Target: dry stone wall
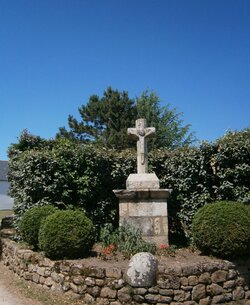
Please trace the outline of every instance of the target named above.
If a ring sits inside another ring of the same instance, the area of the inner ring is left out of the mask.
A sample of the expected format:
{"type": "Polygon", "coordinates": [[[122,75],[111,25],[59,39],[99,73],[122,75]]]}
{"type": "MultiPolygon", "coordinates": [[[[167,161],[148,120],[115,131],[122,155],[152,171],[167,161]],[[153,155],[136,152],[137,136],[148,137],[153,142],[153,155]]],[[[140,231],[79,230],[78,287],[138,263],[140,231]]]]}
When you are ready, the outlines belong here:
{"type": "Polygon", "coordinates": [[[38,253],[20,248],[20,246],[14,242],[7,239],[2,239],[2,259],[3,263],[25,280],[31,281],[48,289],[64,293],[70,293],[82,296],[87,304],[113,305],[130,304],[142,304],[199,305],[222,304],[226,303],[250,305],[249,275],[250,265],[250,260],[234,263],[226,261],[217,261],[193,265],[180,265],[177,267],[158,265],[156,286],[135,288],[128,285],[125,280],[125,271],[119,268],[113,267],[109,267],[103,268],[95,266],[87,266],[83,263],[74,261],[52,261],[38,253]]]}

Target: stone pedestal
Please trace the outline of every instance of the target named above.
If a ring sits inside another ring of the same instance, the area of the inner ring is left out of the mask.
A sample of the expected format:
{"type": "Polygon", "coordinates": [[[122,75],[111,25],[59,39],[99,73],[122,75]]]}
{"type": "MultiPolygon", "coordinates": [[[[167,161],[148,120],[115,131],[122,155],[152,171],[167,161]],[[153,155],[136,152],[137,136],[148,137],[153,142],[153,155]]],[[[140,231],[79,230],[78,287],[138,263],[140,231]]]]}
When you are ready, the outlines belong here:
{"type": "MultiPolygon", "coordinates": [[[[122,190],[114,190],[115,195],[119,198],[119,221],[120,225],[128,224],[134,227],[142,229],[144,239],[154,242],[159,246],[161,244],[169,244],[168,235],[168,223],[167,200],[172,190],[163,189],[138,188],[137,177],[133,176],[132,178],[137,181],[137,189],[132,187],[133,186],[128,183],[129,177],[127,181],[127,186],[130,185],[130,189],[122,190]]],[[[158,179],[154,174],[145,174],[147,175],[151,175],[151,178],[155,176],[158,179]]]]}

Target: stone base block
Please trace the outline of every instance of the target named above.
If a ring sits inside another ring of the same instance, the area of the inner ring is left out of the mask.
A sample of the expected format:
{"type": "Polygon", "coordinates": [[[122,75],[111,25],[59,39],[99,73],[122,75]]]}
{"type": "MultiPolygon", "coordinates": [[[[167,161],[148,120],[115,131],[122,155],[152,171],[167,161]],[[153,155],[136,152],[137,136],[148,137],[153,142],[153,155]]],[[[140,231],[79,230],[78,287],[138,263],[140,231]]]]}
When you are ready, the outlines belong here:
{"type": "Polygon", "coordinates": [[[128,224],[136,228],[140,228],[142,231],[144,239],[155,243],[159,246],[161,244],[168,244],[168,220],[167,203],[167,199],[171,191],[169,190],[162,190],[141,190],[137,191],[127,190],[116,190],[114,191],[116,195],[119,199],[119,214],[120,218],[119,221],[120,225],[124,225],[128,224]]]}
{"type": "Polygon", "coordinates": [[[129,190],[151,189],[160,189],[159,180],[155,174],[156,173],[149,173],[151,174],[145,173],[143,174],[130,174],[126,181],[126,189],[129,190]]]}

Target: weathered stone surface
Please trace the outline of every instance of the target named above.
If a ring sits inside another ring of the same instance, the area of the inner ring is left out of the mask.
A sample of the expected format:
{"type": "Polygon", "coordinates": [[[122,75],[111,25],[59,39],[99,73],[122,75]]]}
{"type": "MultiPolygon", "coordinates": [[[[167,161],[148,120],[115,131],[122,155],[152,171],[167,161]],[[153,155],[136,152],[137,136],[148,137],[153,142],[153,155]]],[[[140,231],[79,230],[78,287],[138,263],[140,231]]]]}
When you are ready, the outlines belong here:
{"type": "Polygon", "coordinates": [[[228,273],[228,280],[235,279],[237,275],[237,273],[234,269],[230,269],[228,273]]]}
{"type": "Polygon", "coordinates": [[[96,285],[101,287],[104,286],[105,281],[102,279],[96,279],[95,282],[96,285]]]}
{"type": "Polygon", "coordinates": [[[133,287],[149,287],[154,285],[156,280],[156,275],[157,267],[158,263],[157,260],[152,254],[144,252],[140,252],[142,253],[138,253],[132,257],[129,263],[126,273],[126,282],[133,287]]]}
{"type": "Polygon", "coordinates": [[[52,272],[51,275],[52,280],[56,283],[62,283],[64,279],[64,275],[56,273],[57,272],[52,272]]]}
{"type": "Polygon", "coordinates": [[[117,268],[106,268],[106,277],[114,278],[119,279],[123,276],[122,275],[121,269],[117,268]]]}
{"type": "Polygon", "coordinates": [[[180,287],[180,278],[176,275],[165,275],[160,277],[157,283],[160,288],[165,289],[179,289],[180,287]]]}
{"type": "Polygon", "coordinates": [[[139,174],[130,174],[126,181],[126,186],[127,190],[131,190],[150,189],[160,189],[159,180],[155,174],[156,173],[141,173],[139,174]]]}
{"type": "Polygon", "coordinates": [[[82,269],[82,274],[86,275],[84,276],[99,278],[101,279],[105,277],[105,269],[100,267],[86,267],[82,269]]]}
{"type": "Polygon", "coordinates": [[[80,275],[75,275],[77,276],[73,276],[72,279],[73,283],[79,285],[83,284],[85,281],[85,277],[80,275]]]}
{"type": "Polygon", "coordinates": [[[235,280],[231,280],[224,282],[223,287],[223,288],[228,289],[234,288],[236,284],[235,280]]]}
{"type": "Polygon", "coordinates": [[[199,276],[198,282],[201,283],[206,284],[210,284],[211,282],[210,274],[207,272],[203,273],[199,276]]]}
{"type": "Polygon", "coordinates": [[[118,301],[113,301],[115,302],[110,302],[110,305],[120,305],[122,304],[118,301]]]}
{"type": "Polygon", "coordinates": [[[192,293],[192,300],[197,301],[206,297],[206,286],[203,284],[199,284],[193,288],[192,293]]]}
{"type": "Polygon", "coordinates": [[[159,293],[164,296],[173,296],[174,294],[174,290],[172,289],[159,289],[159,293]]]}
{"type": "Polygon", "coordinates": [[[120,280],[115,280],[113,283],[115,288],[118,289],[122,288],[124,285],[125,281],[122,279],[118,279],[120,280]]]}
{"type": "Polygon", "coordinates": [[[223,293],[224,291],[223,287],[220,286],[220,285],[213,283],[211,285],[207,286],[207,292],[212,296],[218,295],[223,293]]]}
{"type": "Polygon", "coordinates": [[[157,294],[159,290],[159,288],[154,286],[155,287],[152,287],[148,288],[148,292],[150,293],[157,294]]]}
{"type": "Polygon", "coordinates": [[[174,301],[181,302],[183,302],[185,299],[185,292],[181,290],[175,290],[174,293],[174,298],[173,296],[174,301]]]}
{"type": "Polygon", "coordinates": [[[204,298],[199,301],[199,305],[210,305],[211,303],[211,297],[207,297],[205,298],[204,298]]]}
{"type": "Polygon", "coordinates": [[[54,283],[51,287],[51,291],[59,293],[63,292],[63,290],[61,284],[57,283],[54,283]]]}
{"type": "Polygon", "coordinates": [[[198,280],[197,276],[189,276],[188,279],[188,285],[193,286],[194,286],[198,284],[198,280]]]}
{"type": "Polygon", "coordinates": [[[245,292],[245,297],[246,299],[250,299],[250,290],[246,291],[245,292]]]}
{"type": "Polygon", "coordinates": [[[101,290],[100,296],[103,298],[106,298],[115,299],[117,293],[116,290],[113,290],[108,287],[103,287],[101,290]]]}
{"type": "Polygon", "coordinates": [[[87,293],[86,293],[84,297],[84,302],[85,300],[86,304],[94,304],[95,299],[94,298],[94,297],[90,295],[87,293]]]}
{"type": "Polygon", "coordinates": [[[93,286],[95,287],[88,287],[87,290],[88,293],[96,298],[97,297],[101,294],[100,293],[101,288],[97,286],[93,286]]]}
{"type": "Polygon", "coordinates": [[[44,285],[49,286],[47,287],[51,287],[54,283],[54,281],[49,277],[48,279],[47,277],[44,283],[44,285]]]}
{"type": "Polygon", "coordinates": [[[131,295],[131,290],[128,288],[126,287],[124,287],[118,291],[118,297],[119,301],[126,304],[126,303],[130,302],[132,298],[131,295]]]}
{"type": "Polygon", "coordinates": [[[94,279],[90,277],[86,277],[84,282],[86,282],[84,283],[88,286],[95,286],[95,279],[94,279]]]}
{"type": "Polygon", "coordinates": [[[134,288],[133,290],[134,294],[143,295],[145,295],[147,291],[147,289],[143,288],[134,288]]]}
{"type": "Polygon", "coordinates": [[[211,277],[212,282],[215,283],[225,282],[226,281],[228,277],[228,273],[226,271],[222,270],[218,270],[214,272],[211,277]]]}
{"type": "Polygon", "coordinates": [[[110,304],[109,299],[105,298],[97,298],[96,301],[96,305],[109,305],[110,304]]]}
{"type": "Polygon", "coordinates": [[[181,277],[180,280],[181,285],[184,286],[188,286],[188,278],[186,277],[181,277]]]}
{"type": "Polygon", "coordinates": [[[146,300],[151,303],[155,303],[159,301],[160,300],[160,296],[158,295],[150,294],[146,294],[145,297],[146,300]]]}
{"type": "Polygon", "coordinates": [[[138,295],[136,294],[134,295],[133,296],[133,300],[138,303],[143,303],[144,301],[144,297],[142,295],[138,295]]]}
{"type": "Polygon", "coordinates": [[[233,294],[233,300],[237,300],[235,301],[239,300],[244,299],[245,293],[243,288],[241,287],[236,287],[232,294],[233,294]]]}
{"type": "Polygon", "coordinates": [[[188,276],[195,275],[199,274],[200,272],[199,266],[198,266],[194,264],[190,265],[186,265],[182,266],[182,273],[184,276],[188,276]]]}
{"type": "Polygon", "coordinates": [[[45,267],[38,267],[37,269],[37,273],[42,276],[46,275],[45,274],[45,267]]]}
{"type": "Polygon", "coordinates": [[[212,299],[211,305],[212,304],[217,304],[226,302],[226,298],[227,299],[225,295],[216,295],[218,296],[214,296],[212,299]]]}

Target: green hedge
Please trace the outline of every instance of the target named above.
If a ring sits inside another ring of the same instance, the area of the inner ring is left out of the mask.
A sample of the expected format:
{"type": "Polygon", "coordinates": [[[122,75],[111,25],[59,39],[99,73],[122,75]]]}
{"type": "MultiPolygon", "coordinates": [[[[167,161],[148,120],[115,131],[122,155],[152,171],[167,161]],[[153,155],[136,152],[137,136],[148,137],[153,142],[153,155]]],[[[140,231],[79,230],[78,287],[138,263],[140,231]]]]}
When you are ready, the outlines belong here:
{"type": "Polygon", "coordinates": [[[192,235],[194,244],[203,252],[209,255],[213,255],[225,258],[230,258],[249,254],[250,250],[250,206],[246,206],[242,203],[221,201],[205,205],[205,206],[200,209],[194,217],[192,227],[192,235]]]}
{"type": "MultiPolygon", "coordinates": [[[[26,132],[21,135],[19,143],[12,145],[9,151],[10,163],[10,170],[9,175],[11,195],[14,199],[14,210],[17,218],[22,217],[23,213],[35,205],[41,205],[45,202],[51,202],[56,206],[63,209],[67,208],[78,207],[84,210],[87,216],[91,218],[97,227],[109,222],[117,225],[118,217],[118,201],[111,190],[124,188],[128,174],[136,172],[136,150],[117,151],[100,148],[89,145],[81,145],[65,140],[46,141],[38,137],[30,135],[26,132]]],[[[230,132],[214,143],[203,143],[198,147],[187,147],[171,151],[164,149],[149,152],[149,171],[155,171],[160,180],[161,187],[173,189],[168,205],[170,221],[170,233],[184,234],[190,237],[190,230],[193,217],[197,210],[206,203],[218,200],[231,200],[245,202],[250,202],[250,129],[246,129],[240,132],[230,132]]]]}
{"type": "Polygon", "coordinates": [[[68,259],[81,258],[89,252],[94,242],[93,225],[92,221],[85,216],[83,212],[78,210],[74,211],[70,210],[61,210],[63,211],[58,211],[51,215],[46,218],[42,223],[39,232],[39,248],[43,251],[47,257],[54,259],[62,259],[66,258],[68,259]]]}
{"type": "Polygon", "coordinates": [[[57,209],[53,206],[49,205],[44,205],[46,206],[36,206],[26,211],[18,224],[18,229],[20,236],[25,243],[26,241],[29,245],[34,247],[35,249],[38,248],[38,236],[40,228],[41,222],[48,216],[54,213],[57,209]]]}

